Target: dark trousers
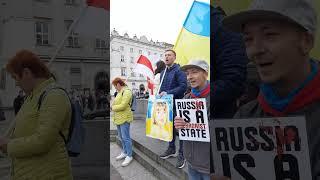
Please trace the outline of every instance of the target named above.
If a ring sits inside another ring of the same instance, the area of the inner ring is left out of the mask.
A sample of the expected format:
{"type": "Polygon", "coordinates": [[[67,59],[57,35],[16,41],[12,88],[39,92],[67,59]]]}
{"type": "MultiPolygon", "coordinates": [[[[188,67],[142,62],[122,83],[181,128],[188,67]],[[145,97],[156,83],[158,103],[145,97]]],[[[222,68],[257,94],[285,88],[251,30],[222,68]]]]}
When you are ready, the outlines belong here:
{"type": "MultiPolygon", "coordinates": [[[[178,133],[176,129],[174,127],[173,133],[173,137],[172,141],[169,142],[169,148],[171,148],[175,150],[176,150],[175,142],[176,138],[176,133],[178,133]]],[[[182,155],[183,157],[183,141],[181,140],[179,140],[179,155],[182,155]]]]}
{"type": "MultiPolygon", "coordinates": [[[[175,142],[176,140],[176,135],[179,135],[177,130],[174,127],[173,130],[173,137],[172,141],[169,142],[169,146],[170,150],[171,148],[175,150],[176,150],[175,142]]],[[[179,140],[179,155],[182,155],[183,157],[183,141],[181,140],[179,140]]],[[[173,120],[176,116],[176,110],[174,106],[173,111],[173,120]]],[[[173,123],[174,125],[174,120],[173,123]]]]}

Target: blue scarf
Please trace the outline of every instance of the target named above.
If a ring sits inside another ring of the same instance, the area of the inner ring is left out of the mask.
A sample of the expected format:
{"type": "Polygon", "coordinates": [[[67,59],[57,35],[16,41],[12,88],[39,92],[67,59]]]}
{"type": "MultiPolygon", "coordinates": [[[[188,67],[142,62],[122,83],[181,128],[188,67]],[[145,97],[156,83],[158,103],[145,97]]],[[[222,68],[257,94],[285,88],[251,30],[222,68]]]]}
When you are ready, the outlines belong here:
{"type": "Polygon", "coordinates": [[[192,88],[191,91],[192,94],[197,97],[201,97],[204,91],[206,91],[206,90],[210,84],[209,80],[208,82],[207,80],[206,85],[203,89],[199,90],[195,88],[192,88]]]}
{"type": "Polygon", "coordinates": [[[273,89],[269,84],[263,83],[260,88],[260,90],[268,104],[273,108],[279,111],[282,111],[288,106],[295,96],[315,77],[318,71],[318,66],[316,62],[312,60],[311,61],[311,72],[308,76],[298,87],[294,89],[285,97],[279,97],[273,89]]]}

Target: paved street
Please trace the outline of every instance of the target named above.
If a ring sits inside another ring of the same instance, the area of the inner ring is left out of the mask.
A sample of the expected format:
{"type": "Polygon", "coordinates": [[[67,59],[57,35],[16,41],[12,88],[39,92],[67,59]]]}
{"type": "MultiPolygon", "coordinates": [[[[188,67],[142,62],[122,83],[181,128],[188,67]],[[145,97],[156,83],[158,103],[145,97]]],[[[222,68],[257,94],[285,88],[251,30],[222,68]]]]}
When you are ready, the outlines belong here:
{"type": "Polygon", "coordinates": [[[73,169],[75,180],[106,180],[108,175],[109,164],[108,147],[109,144],[107,131],[109,120],[102,120],[96,119],[94,120],[85,121],[86,135],[86,140],[85,145],[83,151],[79,157],[72,159],[73,169]]]}
{"type": "MultiPolygon", "coordinates": [[[[121,150],[121,148],[115,143],[110,143],[110,165],[113,166],[110,170],[111,173],[115,171],[118,172],[123,179],[124,180],[157,180],[157,178],[151,174],[151,173],[135,160],[134,160],[126,167],[122,167],[121,165],[122,161],[116,161],[115,157],[120,154],[121,150]]],[[[111,180],[119,180],[116,178],[120,178],[115,176],[115,179],[114,179],[111,178],[111,180]]]]}

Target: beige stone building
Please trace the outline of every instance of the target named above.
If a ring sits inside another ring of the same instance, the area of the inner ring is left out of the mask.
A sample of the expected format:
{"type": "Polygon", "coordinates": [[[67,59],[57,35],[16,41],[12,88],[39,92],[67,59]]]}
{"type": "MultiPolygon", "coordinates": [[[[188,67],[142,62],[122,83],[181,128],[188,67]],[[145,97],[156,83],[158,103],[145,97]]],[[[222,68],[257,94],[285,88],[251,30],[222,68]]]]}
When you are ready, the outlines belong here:
{"type": "MultiPolygon", "coordinates": [[[[29,49],[35,52],[45,61],[49,61],[72,23],[79,15],[85,4],[85,0],[0,0],[0,67],[2,67],[0,73],[0,96],[3,107],[11,107],[13,102],[14,97],[18,94],[19,89],[11,77],[3,69],[8,59],[15,54],[15,52],[21,49],[29,49]]],[[[84,90],[83,89],[92,90],[99,88],[106,89],[109,84],[109,29],[106,29],[106,35],[104,38],[84,37],[76,32],[70,34],[53,64],[51,69],[57,78],[59,84],[69,90],[74,89],[84,90]]]]}

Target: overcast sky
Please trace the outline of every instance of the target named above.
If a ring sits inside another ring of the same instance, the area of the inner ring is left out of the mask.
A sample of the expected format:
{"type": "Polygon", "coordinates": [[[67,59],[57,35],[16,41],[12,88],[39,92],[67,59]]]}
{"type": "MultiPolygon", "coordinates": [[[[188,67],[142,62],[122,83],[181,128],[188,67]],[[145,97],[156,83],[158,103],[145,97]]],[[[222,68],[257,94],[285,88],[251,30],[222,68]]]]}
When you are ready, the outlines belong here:
{"type": "MultiPolygon", "coordinates": [[[[111,31],[115,28],[122,36],[126,31],[131,38],[135,34],[139,37],[144,34],[149,40],[171,43],[174,44],[179,33],[182,27],[184,21],[194,0],[111,0],[110,5],[110,21],[111,31]]],[[[210,0],[198,0],[209,4],[210,0]]]]}

